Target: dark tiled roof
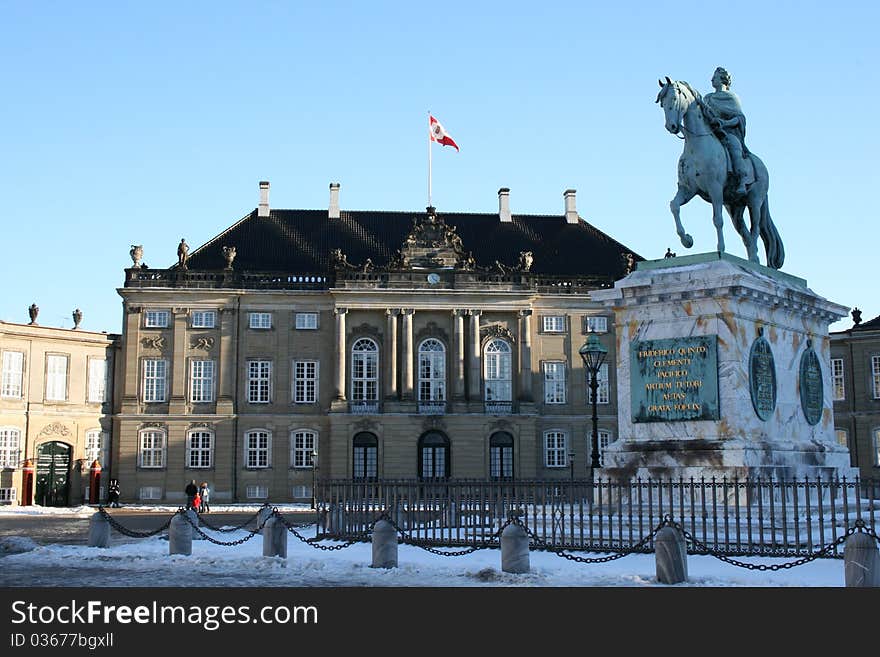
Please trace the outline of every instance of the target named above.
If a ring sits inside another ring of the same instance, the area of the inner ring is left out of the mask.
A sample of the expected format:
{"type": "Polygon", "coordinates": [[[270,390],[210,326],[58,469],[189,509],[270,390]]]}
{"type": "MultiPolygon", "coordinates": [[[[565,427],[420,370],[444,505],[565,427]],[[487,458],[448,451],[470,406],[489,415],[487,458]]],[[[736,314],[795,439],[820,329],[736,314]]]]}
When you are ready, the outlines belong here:
{"type": "Polygon", "coordinates": [[[856,326],[853,326],[852,331],[872,330],[880,330],[880,316],[877,316],[869,321],[863,322],[856,326]]]}
{"type": "MultiPolygon", "coordinates": [[[[223,246],[236,246],[235,271],[317,273],[328,272],[331,251],[340,248],[351,264],[357,266],[369,258],[378,269],[384,267],[400,248],[411,230],[416,216],[424,217],[426,213],[379,211],[341,211],[339,219],[329,219],[327,210],[272,210],[269,217],[258,217],[256,209],[237,223],[190,254],[188,265],[190,270],[219,270],[224,268],[223,246]]],[[[447,213],[437,212],[447,225],[455,227],[465,252],[472,252],[478,266],[491,267],[498,261],[507,266],[518,265],[520,251],[533,251],[534,259],[531,271],[540,274],[565,275],[622,275],[624,266],[620,255],[632,251],[582,220],[576,225],[567,223],[563,215],[514,215],[511,223],[501,223],[497,214],[447,213]]],[[[634,253],[636,261],[644,259],[634,253]]]]}

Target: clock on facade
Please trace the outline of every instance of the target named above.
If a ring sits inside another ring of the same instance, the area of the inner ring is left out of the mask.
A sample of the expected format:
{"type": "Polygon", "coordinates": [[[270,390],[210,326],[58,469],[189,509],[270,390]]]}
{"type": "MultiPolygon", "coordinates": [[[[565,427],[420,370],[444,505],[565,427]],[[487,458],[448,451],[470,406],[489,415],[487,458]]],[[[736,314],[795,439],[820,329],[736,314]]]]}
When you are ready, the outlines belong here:
{"type": "Polygon", "coordinates": [[[433,285],[437,284],[440,280],[439,274],[435,273],[431,273],[427,275],[427,280],[429,284],[433,285]]]}

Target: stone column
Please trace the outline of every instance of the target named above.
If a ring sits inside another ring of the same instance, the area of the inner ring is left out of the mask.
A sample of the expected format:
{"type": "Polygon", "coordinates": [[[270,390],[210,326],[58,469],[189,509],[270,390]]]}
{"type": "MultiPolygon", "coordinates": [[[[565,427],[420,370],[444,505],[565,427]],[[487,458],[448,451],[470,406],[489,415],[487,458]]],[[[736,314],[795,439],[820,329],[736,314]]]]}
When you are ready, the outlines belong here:
{"type": "Polygon", "coordinates": [[[128,305],[125,310],[124,331],[125,335],[123,361],[125,374],[122,384],[122,408],[123,412],[137,413],[138,396],[140,379],[140,362],[139,357],[140,335],[140,329],[143,315],[141,306],[128,305]]]}
{"type": "Polygon", "coordinates": [[[529,309],[519,311],[520,327],[519,325],[520,341],[520,373],[521,377],[520,390],[520,400],[528,402],[533,401],[532,390],[531,335],[531,319],[532,311],[529,309]]]}
{"type": "Polygon", "coordinates": [[[218,373],[218,380],[217,413],[230,413],[234,412],[235,379],[237,372],[238,355],[235,351],[238,313],[235,308],[221,308],[219,312],[220,330],[219,342],[217,350],[216,366],[218,373]]]}
{"type": "Polygon", "coordinates": [[[412,322],[414,311],[413,309],[402,309],[403,354],[401,364],[402,391],[402,398],[408,400],[413,399],[413,329],[412,322]]]}
{"type": "Polygon", "coordinates": [[[469,399],[473,402],[478,402],[482,400],[482,392],[480,388],[480,317],[483,310],[475,309],[470,309],[470,352],[469,375],[469,399]]]}
{"type": "Polygon", "coordinates": [[[466,311],[462,310],[452,310],[454,326],[453,365],[454,378],[453,391],[455,399],[463,400],[465,396],[465,346],[464,315],[466,311]]]}
{"type": "Polygon", "coordinates": [[[188,308],[173,308],[172,362],[167,366],[171,374],[170,405],[169,412],[173,414],[185,412],[186,406],[188,377],[187,364],[187,332],[188,308]]]}
{"type": "Polygon", "coordinates": [[[400,309],[386,309],[386,316],[387,320],[386,341],[387,345],[386,352],[387,373],[385,377],[385,384],[386,388],[385,395],[387,399],[394,399],[398,396],[397,379],[398,343],[397,336],[397,329],[398,317],[400,314],[400,309]]]}
{"type": "Polygon", "coordinates": [[[334,313],[336,318],[337,360],[337,364],[336,375],[334,383],[336,400],[344,401],[346,398],[346,364],[347,360],[346,345],[346,325],[345,316],[347,312],[347,308],[335,308],[334,313]]]}

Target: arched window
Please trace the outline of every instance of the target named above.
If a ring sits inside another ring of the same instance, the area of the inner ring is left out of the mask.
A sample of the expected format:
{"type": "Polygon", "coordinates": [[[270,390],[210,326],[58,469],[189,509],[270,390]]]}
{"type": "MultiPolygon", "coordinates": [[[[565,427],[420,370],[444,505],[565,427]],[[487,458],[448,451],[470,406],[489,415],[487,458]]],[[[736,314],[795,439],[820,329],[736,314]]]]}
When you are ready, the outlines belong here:
{"type": "Polygon", "coordinates": [[[513,463],[514,443],[513,436],[507,432],[495,432],[490,437],[490,477],[497,480],[513,478],[513,463]]]}
{"type": "Polygon", "coordinates": [[[360,432],[354,436],[353,443],[353,463],[352,472],[354,480],[365,481],[374,481],[378,478],[377,438],[374,434],[366,432],[360,432]]]}
{"type": "Polygon", "coordinates": [[[499,339],[492,339],[484,346],[484,398],[486,402],[511,402],[512,398],[511,371],[511,347],[506,341],[499,339]]]}
{"type": "Polygon", "coordinates": [[[379,352],[377,344],[373,340],[366,338],[360,338],[353,344],[352,353],[351,384],[352,388],[351,397],[352,401],[378,401],[378,364],[379,352]]]}
{"type": "Polygon", "coordinates": [[[186,449],[186,468],[211,468],[213,464],[213,450],[214,436],[213,432],[207,429],[190,430],[187,434],[186,449]]]}
{"type": "Polygon", "coordinates": [[[430,338],[425,340],[420,344],[418,352],[418,401],[446,401],[445,391],[446,373],[446,357],[445,346],[438,339],[430,338]]]}
{"type": "Polygon", "coordinates": [[[441,479],[448,478],[450,474],[450,449],[448,437],[441,433],[434,430],[425,434],[419,439],[418,446],[419,453],[418,476],[422,479],[441,479]]]}

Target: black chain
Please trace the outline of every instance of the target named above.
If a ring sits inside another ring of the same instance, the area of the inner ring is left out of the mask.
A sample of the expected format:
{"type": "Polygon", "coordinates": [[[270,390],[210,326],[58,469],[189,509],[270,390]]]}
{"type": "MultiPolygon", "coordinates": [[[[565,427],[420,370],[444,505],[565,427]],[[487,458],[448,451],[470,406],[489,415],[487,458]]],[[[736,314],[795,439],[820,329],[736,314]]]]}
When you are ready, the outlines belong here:
{"type": "Polygon", "coordinates": [[[253,521],[254,519],[259,517],[259,510],[256,514],[237,527],[231,528],[223,528],[214,526],[205,520],[204,514],[199,514],[199,522],[203,525],[214,531],[225,533],[231,533],[243,529],[253,521]]]}
{"type": "Polygon", "coordinates": [[[158,534],[166,530],[170,525],[173,515],[160,527],[154,531],[142,532],[129,529],[125,527],[109,515],[103,506],[99,506],[98,511],[102,516],[110,525],[114,529],[121,534],[135,538],[147,538],[158,534]]]}
{"type": "Polygon", "coordinates": [[[276,516],[285,526],[287,530],[302,542],[314,548],[326,551],[334,551],[343,549],[360,542],[367,542],[369,539],[366,532],[361,537],[348,541],[343,544],[328,546],[318,544],[317,540],[324,540],[319,537],[308,539],[295,530],[304,527],[310,526],[314,523],[308,523],[301,525],[296,525],[290,522],[275,508],[272,515],[276,516]]]}
{"type": "Polygon", "coordinates": [[[217,540],[208,535],[196,524],[185,510],[180,509],[177,513],[183,517],[191,526],[195,531],[205,539],[214,544],[222,546],[236,546],[244,543],[252,538],[259,533],[259,530],[255,531],[248,531],[248,535],[238,540],[227,542],[217,540]]]}
{"type": "Polygon", "coordinates": [[[446,551],[430,547],[426,544],[423,544],[420,540],[409,535],[401,528],[387,514],[383,514],[370,525],[370,531],[372,531],[376,522],[380,520],[385,520],[390,523],[400,535],[402,543],[418,547],[430,553],[442,556],[460,556],[474,553],[475,552],[484,549],[497,547],[497,539],[505,528],[510,524],[516,521],[510,519],[487,539],[478,545],[472,546],[460,551],[446,551]]]}
{"type": "Polygon", "coordinates": [[[580,563],[605,563],[619,559],[634,553],[640,552],[643,547],[651,540],[655,537],[658,532],[671,521],[667,515],[662,522],[649,534],[644,537],[637,543],[628,548],[621,548],[618,553],[605,557],[588,558],[584,557],[580,557],[569,553],[563,548],[552,547],[531,530],[523,526],[526,531],[534,540],[537,548],[545,551],[552,552],[563,558],[580,563]]]}

